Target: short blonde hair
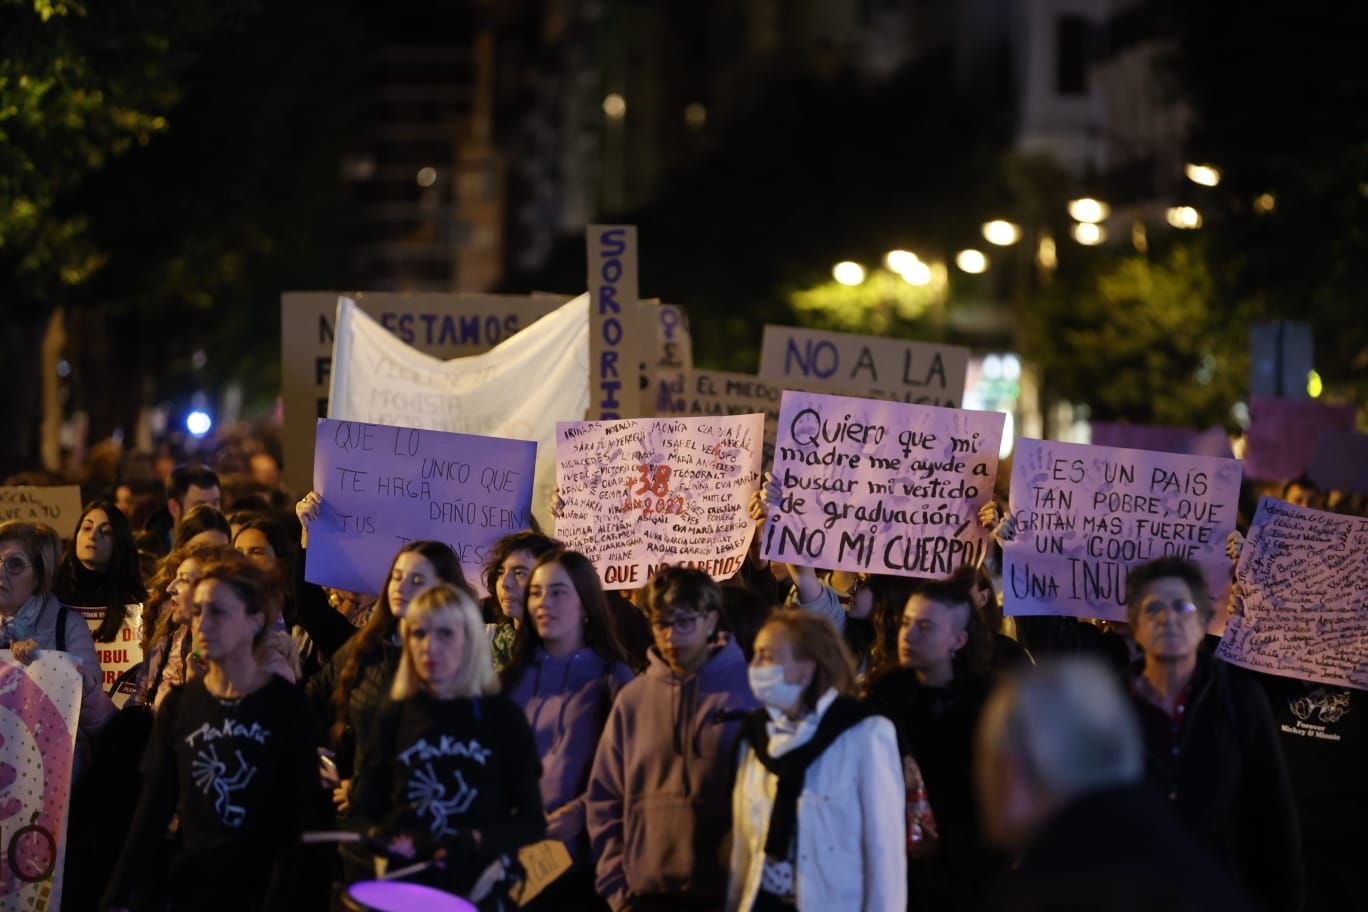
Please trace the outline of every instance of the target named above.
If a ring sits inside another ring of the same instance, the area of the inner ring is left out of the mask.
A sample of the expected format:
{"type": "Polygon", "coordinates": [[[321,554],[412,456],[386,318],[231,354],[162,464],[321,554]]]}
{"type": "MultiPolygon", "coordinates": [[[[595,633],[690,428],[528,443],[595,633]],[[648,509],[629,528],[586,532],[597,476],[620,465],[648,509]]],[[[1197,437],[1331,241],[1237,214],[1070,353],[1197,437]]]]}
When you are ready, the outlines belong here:
{"type": "Polygon", "coordinates": [[[57,532],[49,526],[42,523],[13,520],[0,524],[0,542],[13,541],[20,543],[33,567],[35,580],[34,593],[44,597],[51,592],[61,552],[61,540],[57,532]]]}
{"type": "Polygon", "coordinates": [[[399,628],[403,642],[403,650],[390,695],[396,701],[410,699],[425,689],[425,684],[416,671],[409,649],[407,630],[410,623],[420,618],[455,621],[464,632],[464,653],[460,660],[456,684],[457,696],[474,697],[498,693],[500,688],[493,666],[491,651],[480,611],[472,597],[463,590],[449,584],[442,583],[423,591],[408,606],[399,628]]]}

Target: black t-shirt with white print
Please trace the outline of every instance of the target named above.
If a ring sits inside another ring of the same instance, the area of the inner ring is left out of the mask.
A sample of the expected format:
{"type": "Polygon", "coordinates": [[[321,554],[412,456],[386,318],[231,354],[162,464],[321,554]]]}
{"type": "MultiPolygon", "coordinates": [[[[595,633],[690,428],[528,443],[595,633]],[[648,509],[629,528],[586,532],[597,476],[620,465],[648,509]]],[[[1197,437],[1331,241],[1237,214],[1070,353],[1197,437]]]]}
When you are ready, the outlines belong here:
{"type": "Polygon", "coordinates": [[[179,849],[173,860],[165,891],[172,908],[259,909],[289,902],[294,888],[292,861],[298,857],[299,831],[312,823],[320,791],[317,775],[312,709],[300,690],[274,674],[265,686],[238,700],[220,700],[209,693],[200,679],[174,689],[160,708],[144,760],[144,787],[125,849],[106,896],[123,903],[148,883],[159,843],[173,812],[178,816],[179,849]]]}

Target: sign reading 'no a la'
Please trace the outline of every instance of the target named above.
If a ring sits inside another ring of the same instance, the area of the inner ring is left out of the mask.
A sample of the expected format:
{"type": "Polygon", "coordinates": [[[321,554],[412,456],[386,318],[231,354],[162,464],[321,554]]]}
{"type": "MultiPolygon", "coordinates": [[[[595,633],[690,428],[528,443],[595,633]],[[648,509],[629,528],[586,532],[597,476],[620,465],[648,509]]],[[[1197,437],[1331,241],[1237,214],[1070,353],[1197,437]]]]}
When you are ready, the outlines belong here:
{"type": "Polygon", "coordinates": [[[904,402],[956,408],[962,403],[969,355],[966,347],[772,325],[765,325],[759,372],[759,376],[808,383],[827,383],[845,390],[868,392],[882,398],[892,394],[904,402]]]}

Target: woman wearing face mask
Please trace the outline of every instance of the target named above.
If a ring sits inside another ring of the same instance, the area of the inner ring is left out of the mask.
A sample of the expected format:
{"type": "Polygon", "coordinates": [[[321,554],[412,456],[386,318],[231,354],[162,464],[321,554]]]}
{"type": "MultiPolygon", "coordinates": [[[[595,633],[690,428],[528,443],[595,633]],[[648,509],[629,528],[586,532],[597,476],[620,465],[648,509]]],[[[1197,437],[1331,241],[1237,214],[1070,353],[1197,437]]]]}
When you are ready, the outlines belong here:
{"type": "Polygon", "coordinates": [[[295,687],[261,666],[257,655],[270,623],[271,581],[237,553],[229,551],[204,566],[193,589],[191,609],[194,644],[207,663],[204,675],[172,691],[160,709],[145,761],[146,778],[130,833],[101,907],[116,910],[145,906],[158,909],[237,910],[295,906],[301,830],[313,823],[317,795],[310,707],[295,687]],[[166,874],[158,875],[156,860],[173,814],[178,818],[179,843],[166,874]]]}
{"type": "Polygon", "coordinates": [[[559,542],[538,533],[524,530],[501,538],[494,547],[485,571],[485,586],[490,595],[485,601],[486,630],[490,638],[494,669],[501,673],[512,659],[516,634],[524,618],[526,593],[533,566],[543,554],[561,547],[559,542]]]}
{"type": "Polygon", "coordinates": [[[591,764],[607,714],[619,689],[634,677],[624,662],[597,572],[589,559],[575,551],[552,551],[543,555],[532,568],[526,591],[526,618],[517,631],[512,660],[501,675],[506,693],[526,713],[542,763],[541,795],[548,818],[548,835],[565,843],[576,865],[534,900],[537,909],[588,908],[596,901],[592,872],[587,865],[589,857],[583,798],[591,764]]]}
{"type": "Polygon", "coordinates": [[[104,501],[96,501],[86,507],[78,521],[72,541],[63,554],[52,590],[61,603],[70,606],[104,608],[104,614],[93,636],[96,642],[113,642],[124,622],[128,605],[145,603],[148,594],[140,576],[137,550],[128,521],[114,505],[104,501]]]}
{"type": "Polygon", "coordinates": [[[857,698],[852,659],[835,629],[826,620],[790,610],[776,613],[760,632],[749,672],[750,686],[765,707],[747,720],[733,796],[733,838],[728,910],[900,910],[906,907],[902,766],[893,724],[857,698]]]}
{"type": "Polygon", "coordinates": [[[541,839],[546,829],[538,783],[540,767],[531,730],[519,707],[498,692],[479,609],[470,593],[447,584],[427,589],[412,602],[402,624],[403,653],[387,703],[369,732],[355,791],[356,825],[387,841],[395,858],[431,857],[440,848],[444,853],[444,866],[413,878],[474,900],[481,909],[501,908],[503,897],[499,885],[519,848],[541,839]]]}
{"type": "Polygon", "coordinates": [[[385,586],[368,623],[309,681],[306,690],[321,718],[333,720],[329,735],[330,746],[335,754],[335,770],[325,766],[323,773],[333,787],[334,803],[339,812],[347,811],[351,773],[359,766],[359,752],[364,742],[365,729],[378,712],[400,661],[399,621],[412,600],[423,591],[442,582],[467,589],[458,558],[448,545],[432,541],[416,541],[405,544],[393,560],[385,586]]]}
{"type": "Polygon", "coordinates": [[[614,910],[688,910],[720,907],[725,897],[726,873],[718,853],[731,827],[730,800],[736,742],[743,713],[758,707],[747,682],[745,660],[736,642],[718,631],[722,601],[721,589],[706,573],[692,568],[668,567],[657,572],[642,592],[655,639],[646,672],[623,687],[614,703],[596,753],[586,797],[589,836],[597,864],[597,890],[614,910]]]}

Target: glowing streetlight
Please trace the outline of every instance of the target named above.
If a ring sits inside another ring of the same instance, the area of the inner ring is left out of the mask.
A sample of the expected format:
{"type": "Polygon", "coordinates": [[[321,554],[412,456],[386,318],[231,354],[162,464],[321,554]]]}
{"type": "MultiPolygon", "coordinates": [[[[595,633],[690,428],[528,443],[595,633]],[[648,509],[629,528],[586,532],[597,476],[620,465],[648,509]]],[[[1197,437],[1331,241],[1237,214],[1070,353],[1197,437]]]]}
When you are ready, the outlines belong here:
{"type": "Polygon", "coordinates": [[[982,227],[982,235],[988,242],[998,246],[1009,246],[1016,243],[1021,238],[1021,229],[1015,224],[1005,220],[997,219],[985,223],[982,227]]]}
{"type": "Polygon", "coordinates": [[[1036,257],[1037,264],[1043,269],[1052,270],[1058,266],[1056,242],[1049,233],[1042,233],[1037,246],[1036,257]]]}
{"type": "Polygon", "coordinates": [[[197,409],[189,413],[185,420],[187,431],[194,436],[201,437],[209,432],[212,426],[212,420],[209,414],[202,410],[197,409]]]}
{"type": "Polygon", "coordinates": [[[903,274],[916,263],[920,261],[916,254],[902,249],[896,249],[888,252],[884,258],[884,262],[888,269],[899,274],[903,274]]]}
{"type": "Polygon", "coordinates": [[[1253,207],[1256,213],[1263,214],[1267,214],[1273,212],[1276,207],[1276,197],[1270,192],[1266,192],[1257,196],[1253,202],[1253,207]]]}
{"type": "Polygon", "coordinates": [[[685,122],[690,129],[697,130],[701,129],[706,125],[707,117],[707,111],[705,106],[699,102],[693,102],[686,106],[684,113],[685,122]]]}
{"type": "Polygon", "coordinates": [[[419,187],[424,188],[430,187],[437,181],[437,172],[435,168],[429,166],[425,166],[418,171],[416,177],[416,182],[419,187]]]}
{"type": "Polygon", "coordinates": [[[1307,392],[1310,397],[1314,399],[1320,397],[1323,391],[1323,382],[1318,372],[1314,370],[1309,370],[1307,380],[1307,392]]]}
{"type": "Polygon", "coordinates": [[[1104,242],[1106,238],[1105,229],[1100,225],[1088,222],[1080,222],[1074,224],[1071,229],[1071,235],[1076,242],[1085,246],[1095,246],[1104,242]]]}
{"type": "Polygon", "coordinates": [[[900,273],[905,281],[914,286],[925,286],[931,283],[933,277],[931,267],[920,260],[916,260],[900,273]]]}
{"type": "Polygon", "coordinates": [[[1201,215],[1194,207],[1188,206],[1170,207],[1166,213],[1166,218],[1169,224],[1175,228],[1186,230],[1199,228],[1202,223],[1201,215]]]}
{"type": "Polygon", "coordinates": [[[956,265],[962,271],[969,274],[981,274],[987,269],[988,263],[987,257],[979,250],[970,248],[962,250],[956,255],[956,265]]]}
{"type": "Polygon", "coordinates": [[[857,286],[865,280],[865,269],[857,263],[850,261],[843,261],[836,264],[833,270],[833,276],[840,284],[848,286],[857,286]]]}
{"type": "Polygon", "coordinates": [[[621,94],[615,92],[607,95],[604,99],[602,104],[604,113],[611,119],[616,120],[622,119],[625,115],[627,106],[625,99],[621,94]]]}
{"type": "Polygon", "coordinates": [[[1110,207],[1104,202],[1093,198],[1085,197],[1069,201],[1068,206],[1068,211],[1071,217],[1079,222],[1090,223],[1099,223],[1105,220],[1110,214],[1110,207]]]}
{"type": "Polygon", "coordinates": [[[1220,169],[1212,165],[1187,163],[1185,167],[1186,177],[1192,182],[1202,186],[1215,187],[1219,185],[1222,175],[1220,169]]]}

